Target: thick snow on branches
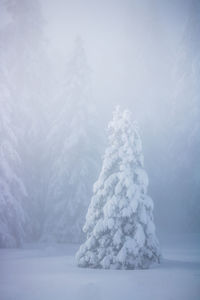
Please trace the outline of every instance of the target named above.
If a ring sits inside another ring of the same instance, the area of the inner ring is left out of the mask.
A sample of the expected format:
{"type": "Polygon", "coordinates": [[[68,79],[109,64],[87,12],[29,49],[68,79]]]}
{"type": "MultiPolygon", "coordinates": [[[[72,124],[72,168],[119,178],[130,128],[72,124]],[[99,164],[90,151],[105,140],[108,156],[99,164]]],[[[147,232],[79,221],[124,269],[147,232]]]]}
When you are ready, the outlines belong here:
{"type": "Polygon", "coordinates": [[[94,186],[94,194],[91,201],[86,218],[86,222],[83,229],[87,236],[87,240],[80,248],[76,256],[78,265],[82,267],[131,269],[138,268],[147,268],[151,263],[159,261],[160,255],[159,245],[155,233],[155,226],[153,220],[153,203],[151,198],[147,195],[148,177],[143,166],[143,158],[141,141],[136,124],[132,122],[131,115],[129,111],[120,112],[118,107],[114,113],[113,119],[109,126],[109,144],[105,154],[102,169],[98,180],[94,186]]]}

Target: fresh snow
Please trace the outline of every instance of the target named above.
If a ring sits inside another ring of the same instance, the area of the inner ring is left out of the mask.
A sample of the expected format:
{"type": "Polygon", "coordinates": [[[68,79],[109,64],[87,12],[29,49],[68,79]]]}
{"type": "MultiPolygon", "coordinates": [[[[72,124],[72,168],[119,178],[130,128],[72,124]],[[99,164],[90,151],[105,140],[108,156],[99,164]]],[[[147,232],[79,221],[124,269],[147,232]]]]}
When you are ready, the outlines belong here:
{"type": "Polygon", "coordinates": [[[148,177],[144,167],[144,161],[142,151],[142,145],[137,126],[133,121],[129,111],[125,111],[121,112],[118,106],[113,114],[113,119],[109,124],[108,129],[109,133],[108,142],[108,146],[105,152],[101,171],[98,179],[94,186],[94,194],[91,200],[86,217],[86,221],[83,230],[86,234],[86,240],[81,246],[76,255],[77,263],[80,267],[123,269],[139,269],[148,268],[152,263],[160,261],[161,254],[158,240],[157,240],[153,218],[153,205],[149,205],[150,201],[147,193],[148,181],[148,177]]]}
{"type": "Polygon", "coordinates": [[[55,245],[51,246],[47,244],[33,245],[23,249],[0,249],[0,300],[60,300],[119,300],[123,299],[128,300],[199,300],[200,296],[200,235],[190,237],[190,240],[180,236],[171,238],[170,243],[165,243],[161,241],[162,246],[163,259],[160,265],[153,265],[149,270],[111,270],[78,268],[75,263],[74,257],[79,245],[55,245]]]}

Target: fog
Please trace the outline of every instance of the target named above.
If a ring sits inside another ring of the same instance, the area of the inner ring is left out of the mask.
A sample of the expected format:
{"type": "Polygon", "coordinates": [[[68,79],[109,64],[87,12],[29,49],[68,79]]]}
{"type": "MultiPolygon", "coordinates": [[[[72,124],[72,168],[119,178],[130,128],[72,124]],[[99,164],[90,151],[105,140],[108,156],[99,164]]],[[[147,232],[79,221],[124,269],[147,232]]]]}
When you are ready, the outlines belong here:
{"type": "MultiPolygon", "coordinates": [[[[148,193],[154,201],[154,213],[156,228],[159,234],[176,232],[187,233],[199,232],[200,196],[200,69],[200,4],[198,0],[150,1],[130,0],[118,1],[88,1],[42,0],[38,1],[0,1],[0,48],[1,74],[0,83],[2,88],[0,113],[2,119],[9,114],[8,127],[12,128],[8,135],[8,141],[14,141],[10,132],[14,132],[16,140],[13,144],[19,158],[14,164],[8,156],[9,162],[22,182],[26,191],[23,195],[18,197],[28,216],[29,239],[41,238],[41,231],[57,233],[50,229],[59,220],[66,220],[60,226],[61,230],[64,226],[73,227],[72,231],[66,234],[69,240],[76,234],[76,229],[82,225],[92,192],[92,186],[98,176],[101,166],[102,156],[106,147],[107,124],[112,119],[112,112],[117,104],[123,109],[129,109],[138,123],[142,140],[146,171],[149,177],[149,188],[148,193]],[[55,209],[55,203],[59,196],[62,200],[55,209]],[[79,80],[83,82],[76,88],[72,88],[79,80]],[[64,197],[70,199],[67,204],[63,204],[64,197]],[[60,213],[64,210],[70,211],[69,215],[60,213]],[[66,85],[73,82],[71,89],[66,85]],[[74,62],[81,52],[81,58],[74,62]],[[11,108],[4,108],[8,102],[11,108]],[[74,73],[81,68],[80,74],[74,73]]],[[[2,140],[7,133],[2,128],[2,140]]],[[[61,233],[60,241],[66,240],[61,233]]],[[[7,156],[3,154],[2,161],[7,156]]]]}
{"type": "MultiPolygon", "coordinates": [[[[162,230],[199,230],[198,215],[194,212],[199,209],[199,195],[200,185],[198,172],[192,171],[194,158],[193,156],[199,152],[194,148],[199,147],[199,125],[199,114],[195,114],[191,124],[186,117],[189,106],[199,112],[200,106],[200,100],[195,101],[197,108],[193,107],[192,100],[181,91],[181,76],[180,72],[187,72],[187,64],[193,64],[194,55],[198,55],[199,47],[200,14],[195,8],[197,2],[187,1],[86,1],[42,1],[42,8],[47,23],[45,28],[50,44],[50,51],[56,66],[60,66],[72,49],[73,42],[77,35],[83,38],[89,64],[92,69],[93,91],[94,98],[101,112],[105,127],[111,115],[112,108],[119,104],[125,108],[129,108],[133,113],[140,126],[143,141],[145,157],[145,163],[150,179],[150,192],[155,202],[155,213],[158,224],[162,230]],[[193,130],[189,126],[195,127],[198,122],[196,136],[189,146],[185,144],[193,130]],[[182,58],[182,52],[186,52],[186,57],[182,58]],[[182,132],[175,127],[182,127],[182,132]],[[194,205],[194,211],[189,209],[194,205]],[[194,176],[193,180],[187,177],[194,176]],[[184,161],[179,162],[179,158],[184,161]]],[[[185,83],[190,90],[189,78],[185,78],[185,83]]],[[[199,165],[199,158],[196,156],[196,164],[199,165]]],[[[200,76],[198,67],[196,76],[200,76]]],[[[196,78],[199,83],[200,77],[196,78]]]]}

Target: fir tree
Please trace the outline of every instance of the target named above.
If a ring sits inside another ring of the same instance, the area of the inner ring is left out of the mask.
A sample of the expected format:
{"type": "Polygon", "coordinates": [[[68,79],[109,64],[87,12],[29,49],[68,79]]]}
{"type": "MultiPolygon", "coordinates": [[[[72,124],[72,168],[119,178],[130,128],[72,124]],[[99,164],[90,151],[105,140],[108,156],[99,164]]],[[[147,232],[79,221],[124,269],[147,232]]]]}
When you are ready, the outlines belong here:
{"type": "Polygon", "coordinates": [[[176,52],[177,58],[173,71],[174,91],[172,97],[171,114],[168,123],[170,126],[167,149],[165,170],[168,170],[168,174],[171,194],[171,208],[174,204],[175,199],[181,208],[185,207],[181,215],[179,212],[179,222],[180,226],[179,230],[198,230],[200,223],[199,215],[200,213],[200,204],[199,200],[200,194],[200,167],[199,160],[200,138],[200,124],[199,120],[200,112],[200,103],[199,99],[200,91],[200,41],[199,37],[200,27],[200,2],[197,0],[192,0],[189,4],[187,13],[188,17],[176,52]],[[171,160],[171,169],[166,167],[171,160]],[[173,132],[173,137],[170,133],[173,132]]]}
{"type": "Polygon", "coordinates": [[[80,248],[76,256],[78,265],[82,267],[131,269],[140,268],[147,268],[151,263],[159,261],[160,256],[159,245],[155,233],[155,226],[153,220],[153,204],[152,200],[147,194],[148,178],[143,166],[143,158],[141,141],[139,136],[137,127],[132,123],[130,112],[124,111],[122,114],[118,108],[114,113],[113,119],[109,126],[109,145],[105,153],[102,169],[98,180],[94,186],[94,193],[86,217],[86,222],[83,229],[87,236],[87,240],[80,248]]]}
{"type": "Polygon", "coordinates": [[[19,170],[21,167],[21,159],[18,152],[18,143],[16,135],[15,128],[11,122],[14,108],[14,103],[12,103],[8,89],[6,88],[5,81],[2,80],[0,87],[0,138],[1,136],[0,145],[0,247],[13,247],[20,246],[23,242],[25,238],[25,233],[24,228],[27,220],[23,205],[27,195],[22,179],[21,179],[19,170]]]}
{"type": "Polygon", "coordinates": [[[56,103],[57,109],[57,115],[47,140],[50,149],[49,160],[51,163],[51,170],[49,178],[49,185],[46,202],[46,219],[43,237],[45,239],[53,239],[59,242],[66,242],[64,241],[76,242],[80,241],[83,235],[82,228],[84,221],[84,217],[88,207],[90,197],[92,193],[92,184],[97,175],[97,171],[99,159],[99,153],[97,135],[97,118],[95,118],[95,110],[92,99],[90,87],[90,70],[88,66],[85,52],[82,41],[78,38],[75,44],[75,48],[66,68],[66,74],[62,88],[63,92],[57,99],[56,103]]]}
{"type": "Polygon", "coordinates": [[[2,43],[1,48],[2,52],[0,57],[1,65],[4,64],[5,75],[4,79],[15,107],[12,117],[12,121],[15,125],[15,131],[18,138],[18,154],[23,158],[21,166],[23,181],[26,187],[28,197],[25,206],[29,219],[28,226],[26,226],[27,235],[31,239],[36,239],[40,236],[44,215],[43,205],[44,203],[44,169],[45,171],[44,160],[45,145],[44,143],[47,132],[47,124],[48,112],[47,107],[50,103],[51,81],[47,56],[45,52],[45,38],[43,32],[43,20],[40,9],[39,1],[25,0],[18,1],[14,0],[6,0],[5,6],[10,17],[8,23],[3,29],[1,33],[1,39],[2,43]]]}

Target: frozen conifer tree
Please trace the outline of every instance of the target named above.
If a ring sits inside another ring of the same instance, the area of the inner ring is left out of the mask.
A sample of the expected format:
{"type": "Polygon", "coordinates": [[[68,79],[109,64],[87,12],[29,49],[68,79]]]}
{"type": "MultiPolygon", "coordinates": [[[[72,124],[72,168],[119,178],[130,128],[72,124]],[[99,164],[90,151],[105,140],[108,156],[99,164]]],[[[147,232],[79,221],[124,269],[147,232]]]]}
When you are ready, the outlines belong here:
{"type": "Polygon", "coordinates": [[[81,39],[77,37],[74,50],[66,67],[66,72],[63,83],[61,88],[62,92],[56,100],[56,117],[47,140],[50,149],[49,162],[51,162],[51,170],[49,178],[48,191],[46,202],[46,217],[43,239],[52,239],[61,242],[79,242],[83,236],[82,227],[84,223],[84,217],[88,208],[90,198],[92,194],[92,185],[97,175],[100,158],[98,146],[100,142],[97,127],[97,120],[91,94],[90,81],[90,70],[88,66],[84,47],[81,39]]]}
{"type": "Polygon", "coordinates": [[[155,233],[155,226],[153,220],[153,203],[151,199],[147,194],[148,178],[143,166],[143,158],[141,141],[138,132],[137,127],[132,123],[130,112],[124,111],[122,114],[117,107],[112,121],[109,125],[109,145],[105,153],[102,169],[98,180],[94,186],[94,193],[86,217],[86,222],[83,229],[87,236],[87,240],[80,248],[76,256],[77,262],[80,267],[105,268],[133,269],[138,268],[147,268],[151,263],[159,261],[160,256],[159,245],[155,233]]]}

